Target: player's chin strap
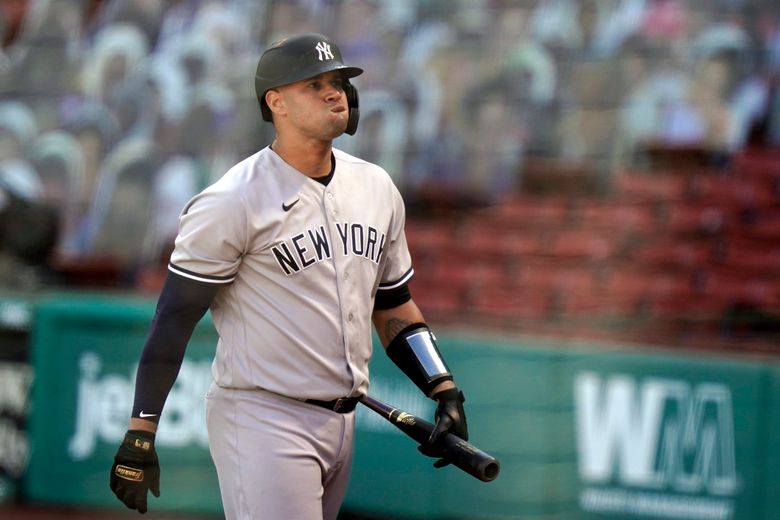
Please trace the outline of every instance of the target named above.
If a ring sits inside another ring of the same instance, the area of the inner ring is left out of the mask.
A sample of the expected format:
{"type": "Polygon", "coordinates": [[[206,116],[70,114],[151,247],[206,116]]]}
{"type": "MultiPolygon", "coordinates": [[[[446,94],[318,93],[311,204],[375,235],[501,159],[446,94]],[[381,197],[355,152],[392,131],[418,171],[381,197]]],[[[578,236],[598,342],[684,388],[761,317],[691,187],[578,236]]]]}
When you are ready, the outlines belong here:
{"type": "Polygon", "coordinates": [[[419,322],[406,327],[395,336],[386,349],[387,356],[428,396],[437,385],[444,381],[453,380],[453,376],[443,359],[439,351],[433,334],[425,323],[419,322]]]}

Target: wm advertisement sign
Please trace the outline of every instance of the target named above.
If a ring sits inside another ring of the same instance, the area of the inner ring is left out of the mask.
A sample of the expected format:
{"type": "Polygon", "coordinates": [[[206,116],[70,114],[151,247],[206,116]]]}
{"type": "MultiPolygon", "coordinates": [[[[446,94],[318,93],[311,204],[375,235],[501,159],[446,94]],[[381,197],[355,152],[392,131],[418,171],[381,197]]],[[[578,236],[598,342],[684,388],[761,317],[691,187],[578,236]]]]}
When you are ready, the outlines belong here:
{"type": "Polygon", "coordinates": [[[633,376],[617,374],[604,376],[591,372],[580,372],[574,380],[575,417],[579,476],[583,484],[579,497],[580,506],[584,511],[656,518],[726,520],[734,517],[734,497],[741,486],[735,461],[734,418],[731,391],[727,385],[708,382],[693,384],[683,380],[653,378],[639,379],[633,376]]]}

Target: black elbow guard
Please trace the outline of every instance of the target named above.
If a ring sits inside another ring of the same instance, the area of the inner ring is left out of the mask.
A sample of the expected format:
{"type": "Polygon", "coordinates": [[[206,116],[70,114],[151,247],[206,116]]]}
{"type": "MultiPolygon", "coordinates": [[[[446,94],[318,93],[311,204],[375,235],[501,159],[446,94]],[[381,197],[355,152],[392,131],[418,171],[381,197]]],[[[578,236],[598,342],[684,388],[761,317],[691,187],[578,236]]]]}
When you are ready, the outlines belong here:
{"type": "Polygon", "coordinates": [[[388,357],[423,391],[426,396],[440,383],[453,378],[437,347],[434,335],[425,323],[420,322],[407,326],[396,335],[386,349],[388,357]]]}

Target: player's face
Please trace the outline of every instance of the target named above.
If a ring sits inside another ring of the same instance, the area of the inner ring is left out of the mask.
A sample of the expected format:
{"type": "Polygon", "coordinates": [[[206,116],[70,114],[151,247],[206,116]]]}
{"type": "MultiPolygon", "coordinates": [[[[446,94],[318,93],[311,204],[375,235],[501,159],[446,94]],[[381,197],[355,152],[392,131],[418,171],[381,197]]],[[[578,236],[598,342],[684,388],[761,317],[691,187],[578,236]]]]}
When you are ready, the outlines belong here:
{"type": "Polygon", "coordinates": [[[337,72],[332,71],[282,87],[278,89],[284,101],[288,122],[307,137],[324,140],[331,140],[342,134],[346,128],[349,112],[341,74],[337,72]]]}

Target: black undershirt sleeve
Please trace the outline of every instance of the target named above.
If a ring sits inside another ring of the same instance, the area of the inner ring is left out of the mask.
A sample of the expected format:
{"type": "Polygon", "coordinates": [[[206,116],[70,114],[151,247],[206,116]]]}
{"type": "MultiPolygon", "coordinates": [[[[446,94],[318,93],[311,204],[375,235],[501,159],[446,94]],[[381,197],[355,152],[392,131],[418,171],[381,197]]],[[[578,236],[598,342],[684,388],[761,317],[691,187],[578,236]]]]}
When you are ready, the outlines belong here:
{"type": "Polygon", "coordinates": [[[411,294],[407,283],[400,286],[387,290],[378,290],[375,299],[374,310],[384,310],[394,308],[405,303],[411,299],[411,294]]]}
{"type": "Polygon", "coordinates": [[[135,394],[132,416],[158,422],[166,399],[178,375],[184,356],[186,348],[195,327],[209,308],[221,285],[196,281],[169,272],[161,292],[148,336],[141,355],[135,383],[135,394]]]}

